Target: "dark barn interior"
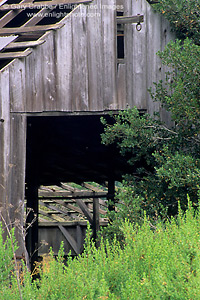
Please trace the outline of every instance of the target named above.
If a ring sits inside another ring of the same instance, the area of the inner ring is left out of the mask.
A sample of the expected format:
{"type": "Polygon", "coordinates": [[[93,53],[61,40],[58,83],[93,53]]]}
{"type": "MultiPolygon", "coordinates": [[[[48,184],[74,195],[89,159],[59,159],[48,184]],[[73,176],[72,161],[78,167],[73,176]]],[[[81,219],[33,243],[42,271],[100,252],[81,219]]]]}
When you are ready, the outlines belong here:
{"type": "MultiPolygon", "coordinates": [[[[27,160],[26,181],[27,183],[36,171],[38,185],[49,185],[58,184],[61,182],[72,182],[81,183],[85,181],[93,181],[102,183],[111,179],[120,181],[123,174],[130,171],[130,167],[127,163],[127,159],[119,154],[118,149],[114,146],[106,146],[101,143],[101,133],[103,133],[104,129],[100,119],[101,115],[92,115],[82,116],[60,116],[28,117],[27,124],[27,160]]],[[[109,119],[108,115],[106,118],[109,119]]]]}
{"type": "MultiPolygon", "coordinates": [[[[101,134],[105,131],[101,119],[101,115],[91,115],[31,116],[27,117],[27,147],[26,170],[26,191],[27,207],[31,209],[26,220],[28,231],[26,239],[26,245],[31,262],[38,261],[38,254],[36,250],[38,247],[38,228],[39,202],[38,190],[40,186],[50,186],[55,185],[59,186],[63,183],[73,182],[79,184],[86,182],[95,182],[103,185],[107,184],[107,199],[114,200],[115,181],[121,181],[123,174],[131,172],[131,168],[127,162],[127,158],[120,155],[119,151],[116,146],[112,145],[106,146],[101,143],[101,134]]],[[[112,123],[113,119],[107,115],[102,116],[112,123]]],[[[95,226],[95,217],[93,213],[93,221],[90,222],[95,226]]],[[[65,196],[62,200],[66,201],[65,196]]],[[[95,195],[92,202],[95,203],[94,199],[95,195]]],[[[113,209],[113,207],[108,208],[113,209]]]]}

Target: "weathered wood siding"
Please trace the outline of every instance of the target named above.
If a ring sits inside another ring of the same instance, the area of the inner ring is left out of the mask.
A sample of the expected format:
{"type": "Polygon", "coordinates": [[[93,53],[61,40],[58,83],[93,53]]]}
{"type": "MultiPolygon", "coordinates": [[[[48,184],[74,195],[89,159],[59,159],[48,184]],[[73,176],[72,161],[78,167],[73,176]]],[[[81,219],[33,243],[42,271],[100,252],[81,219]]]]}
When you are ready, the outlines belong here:
{"type": "Polygon", "coordinates": [[[125,55],[124,62],[117,65],[116,52],[116,4],[116,0],[96,0],[89,5],[80,5],[61,21],[65,25],[61,28],[47,33],[40,39],[44,39],[45,43],[33,49],[32,53],[27,58],[14,60],[9,66],[9,90],[12,112],[32,112],[55,111],[73,112],[84,111],[99,111],[119,109],[136,106],[140,109],[147,109],[151,114],[154,110],[161,111],[160,104],[153,103],[147,90],[156,81],[164,77],[165,68],[161,64],[160,60],[156,54],[157,50],[162,50],[169,40],[174,38],[168,22],[160,15],[154,12],[150,4],[145,0],[132,1],[120,0],[120,6],[124,1],[124,15],[128,16],[140,14],[144,14],[144,21],[141,32],[136,30],[136,24],[125,24],[125,55]]]}
{"type": "Polygon", "coordinates": [[[116,69],[116,43],[115,0],[108,1],[106,0],[96,0],[89,5],[80,5],[62,20],[63,27],[55,31],[48,32],[41,38],[47,42],[33,49],[32,54],[21,60],[17,59],[9,66],[10,78],[10,83],[9,92],[11,96],[11,112],[18,112],[67,111],[99,111],[113,109],[117,108],[116,69]]]}
{"type": "Polygon", "coordinates": [[[171,32],[169,24],[159,13],[155,13],[151,5],[146,0],[142,0],[134,1],[136,0],[128,1],[124,0],[124,15],[127,16],[140,14],[144,14],[144,23],[142,23],[142,31],[136,31],[136,24],[129,24],[125,25],[125,74],[127,105],[130,107],[136,106],[140,109],[147,109],[148,113],[152,113],[159,110],[162,114],[162,110],[159,103],[154,103],[151,98],[147,90],[149,88],[153,86],[153,82],[156,82],[161,79],[164,79],[165,71],[165,67],[161,65],[161,62],[159,58],[155,53],[159,50],[163,50],[166,44],[172,39],[174,39],[174,34],[171,32]]]}
{"type": "Polygon", "coordinates": [[[25,168],[26,146],[26,116],[18,114],[14,115],[10,114],[10,97],[9,90],[10,92],[9,77],[11,76],[12,64],[11,67],[6,69],[0,73],[0,86],[3,87],[0,91],[0,164],[0,209],[2,216],[1,220],[5,229],[5,221],[9,228],[14,225],[15,227],[15,232],[19,247],[17,251],[17,255],[26,255],[23,240],[26,237],[23,235],[24,213],[24,201],[25,179],[25,168]]]}

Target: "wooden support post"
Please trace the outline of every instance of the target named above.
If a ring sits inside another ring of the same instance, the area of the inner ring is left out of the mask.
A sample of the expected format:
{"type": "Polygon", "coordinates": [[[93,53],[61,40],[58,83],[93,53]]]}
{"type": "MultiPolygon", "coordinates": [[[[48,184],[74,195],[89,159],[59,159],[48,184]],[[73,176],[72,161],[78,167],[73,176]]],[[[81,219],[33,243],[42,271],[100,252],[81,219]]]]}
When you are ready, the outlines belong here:
{"type": "Polygon", "coordinates": [[[82,247],[83,243],[83,235],[81,227],[78,223],[76,229],[76,236],[77,246],[79,254],[83,251],[82,247]]]}
{"type": "Polygon", "coordinates": [[[100,227],[99,222],[99,200],[98,198],[94,198],[93,201],[93,236],[95,243],[98,248],[99,244],[97,240],[97,236],[99,229],[99,225],[100,227]]]}
{"type": "Polygon", "coordinates": [[[114,205],[115,200],[114,202],[115,198],[114,200],[115,194],[115,181],[112,179],[111,178],[108,182],[108,194],[107,199],[113,203],[111,205],[110,203],[108,207],[109,211],[111,211],[115,210],[115,203],[114,205]]]}
{"type": "Polygon", "coordinates": [[[31,267],[31,271],[35,270],[34,269],[34,264],[38,259],[38,187],[34,180],[31,182],[27,183],[26,191],[27,207],[27,213],[26,226],[27,230],[26,241],[26,245],[30,260],[31,267]]]}

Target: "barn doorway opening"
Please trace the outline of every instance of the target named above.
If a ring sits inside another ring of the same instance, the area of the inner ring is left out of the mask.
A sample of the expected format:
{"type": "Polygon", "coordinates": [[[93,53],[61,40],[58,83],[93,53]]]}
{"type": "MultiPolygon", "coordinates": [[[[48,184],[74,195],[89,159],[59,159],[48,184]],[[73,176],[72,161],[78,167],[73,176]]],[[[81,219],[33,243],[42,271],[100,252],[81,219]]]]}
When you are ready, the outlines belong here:
{"type": "MultiPolygon", "coordinates": [[[[43,221],[46,219],[44,215],[45,213],[55,219],[55,214],[63,216],[67,211],[67,207],[72,209],[73,203],[77,212],[82,212],[94,227],[98,228],[100,221],[99,216],[95,215],[102,209],[99,205],[101,199],[101,205],[105,199],[113,199],[114,195],[114,181],[121,181],[123,174],[130,172],[130,167],[127,163],[126,158],[120,155],[118,150],[114,145],[106,146],[101,143],[101,134],[104,130],[101,120],[101,115],[69,115],[55,116],[27,116],[27,147],[26,170],[26,195],[28,211],[27,225],[28,229],[26,240],[27,249],[32,263],[38,259],[39,239],[38,223],[39,209],[43,210],[43,221]],[[58,194],[52,199],[54,191],[49,191],[50,196],[46,194],[46,200],[43,189],[43,197],[39,188],[46,187],[47,191],[54,186],[64,188],[63,195],[58,194]],[[47,201],[39,204],[41,197],[47,201]],[[96,186],[96,191],[94,184],[91,188],[91,182],[95,182],[96,186]],[[57,212],[51,212],[57,208],[57,212]],[[76,186],[70,184],[72,181],[76,186]],[[96,199],[100,199],[97,204],[96,199]]],[[[61,233],[65,238],[74,252],[80,251],[84,230],[80,228],[78,221],[74,220],[76,224],[75,228],[70,228],[63,225],[58,221],[55,228],[50,225],[43,228],[43,236],[61,233]]],[[[105,115],[103,116],[111,122],[111,117],[105,115]]]]}

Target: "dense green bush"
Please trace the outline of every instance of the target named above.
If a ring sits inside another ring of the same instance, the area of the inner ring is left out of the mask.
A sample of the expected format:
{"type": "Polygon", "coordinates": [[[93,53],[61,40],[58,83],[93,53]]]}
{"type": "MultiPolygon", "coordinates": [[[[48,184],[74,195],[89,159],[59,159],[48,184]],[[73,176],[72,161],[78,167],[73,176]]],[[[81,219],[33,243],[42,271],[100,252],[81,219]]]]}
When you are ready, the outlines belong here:
{"type": "MultiPolygon", "coordinates": [[[[26,271],[21,278],[22,299],[27,300],[43,300],[70,299],[74,300],[117,299],[125,300],[132,299],[167,299],[178,299],[182,300],[187,299],[200,300],[200,216],[198,211],[194,212],[190,204],[186,214],[180,211],[176,219],[172,218],[166,222],[159,221],[154,229],[144,215],[144,220],[142,225],[134,225],[127,221],[121,224],[124,234],[123,249],[114,238],[112,243],[104,242],[97,250],[90,240],[90,230],[87,234],[85,249],[84,254],[72,260],[70,257],[66,266],[63,261],[63,253],[62,246],[57,261],[53,256],[52,252],[38,270],[41,278],[36,281],[32,282],[30,274],[26,271]]],[[[20,299],[17,285],[14,274],[10,285],[0,285],[0,299],[9,300],[16,300],[20,299]]]]}
{"type": "Polygon", "coordinates": [[[192,39],[196,44],[200,45],[200,38],[199,40],[200,32],[200,21],[199,23],[200,15],[200,4],[198,0],[158,0],[158,3],[153,5],[157,11],[163,14],[170,22],[172,26],[179,38],[184,38],[188,37],[192,39]]]}

